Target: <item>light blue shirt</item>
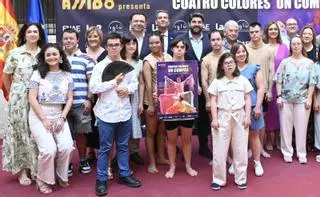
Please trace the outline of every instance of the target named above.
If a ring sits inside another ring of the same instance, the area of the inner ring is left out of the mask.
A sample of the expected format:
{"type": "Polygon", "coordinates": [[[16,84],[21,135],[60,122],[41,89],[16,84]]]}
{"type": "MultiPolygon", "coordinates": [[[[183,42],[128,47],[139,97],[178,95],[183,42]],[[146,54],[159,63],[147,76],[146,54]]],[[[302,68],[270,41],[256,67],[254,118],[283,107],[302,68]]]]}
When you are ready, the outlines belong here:
{"type": "Polygon", "coordinates": [[[202,59],[201,58],[202,53],[203,49],[203,43],[202,40],[203,36],[202,32],[199,38],[200,39],[194,39],[191,33],[191,31],[187,32],[189,33],[189,36],[192,47],[198,60],[202,59]]]}

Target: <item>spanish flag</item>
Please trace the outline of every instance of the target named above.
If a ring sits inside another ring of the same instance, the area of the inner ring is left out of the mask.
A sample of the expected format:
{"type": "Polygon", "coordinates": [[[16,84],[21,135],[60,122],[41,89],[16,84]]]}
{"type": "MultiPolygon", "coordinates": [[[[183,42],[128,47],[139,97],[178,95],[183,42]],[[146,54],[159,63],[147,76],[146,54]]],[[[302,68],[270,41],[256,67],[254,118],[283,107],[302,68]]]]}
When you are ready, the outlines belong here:
{"type": "Polygon", "coordinates": [[[7,54],[9,50],[10,50],[17,46],[15,44],[17,40],[18,30],[18,26],[15,17],[14,11],[11,2],[11,0],[0,0],[0,89],[2,89],[6,98],[8,98],[8,91],[10,90],[5,90],[4,85],[2,79],[4,65],[7,54]]]}

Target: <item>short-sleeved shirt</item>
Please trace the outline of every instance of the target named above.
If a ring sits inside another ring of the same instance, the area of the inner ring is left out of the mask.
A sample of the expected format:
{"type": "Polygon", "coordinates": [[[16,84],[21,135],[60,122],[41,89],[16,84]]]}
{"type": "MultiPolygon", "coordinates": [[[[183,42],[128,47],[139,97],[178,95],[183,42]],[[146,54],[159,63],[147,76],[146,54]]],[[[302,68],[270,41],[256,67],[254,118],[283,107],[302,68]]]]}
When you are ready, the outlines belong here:
{"type": "Polygon", "coordinates": [[[247,64],[244,68],[240,70],[241,75],[247,78],[251,84],[253,88],[253,91],[251,91],[251,106],[255,106],[257,101],[257,91],[256,76],[259,70],[260,70],[260,66],[259,65],[251,64],[247,64]]]}
{"type": "Polygon", "coordinates": [[[245,98],[244,98],[246,93],[250,93],[253,89],[253,88],[248,80],[248,79],[243,76],[239,76],[234,78],[235,79],[230,80],[226,77],[224,77],[220,79],[214,79],[214,80],[210,85],[208,89],[208,92],[213,95],[217,96],[217,107],[218,109],[229,110],[238,110],[244,107],[245,105],[245,98]]]}
{"type": "Polygon", "coordinates": [[[63,71],[53,72],[48,72],[45,78],[41,78],[40,74],[37,70],[33,72],[33,73],[28,86],[29,89],[37,89],[38,93],[38,102],[41,104],[64,104],[67,102],[68,96],[68,91],[73,89],[73,87],[72,74],[68,72],[63,71]]]}
{"type": "Polygon", "coordinates": [[[77,53],[71,56],[68,56],[68,59],[71,65],[72,71],[72,76],[74,85],[73,102],[73,108],[76,108],[80,106],[86,101],[88,100],[88,89],[89,77],[91,76],[94,65],[94,62],[90,59],[86,57],[82,54],[81,53],[77,53]]]}
{"type": "Polygon", "coordinates": [[[307,58],[303,58],[297,62],[290,57],[289,57],[282,60],[276,73],[273,80],[282,85],[281,95],[285,103],[304,103],[308,95],[308,89],[310,84],[316,84],[317,76],[316,77],[315,67],[313,61],[307,58]]]}

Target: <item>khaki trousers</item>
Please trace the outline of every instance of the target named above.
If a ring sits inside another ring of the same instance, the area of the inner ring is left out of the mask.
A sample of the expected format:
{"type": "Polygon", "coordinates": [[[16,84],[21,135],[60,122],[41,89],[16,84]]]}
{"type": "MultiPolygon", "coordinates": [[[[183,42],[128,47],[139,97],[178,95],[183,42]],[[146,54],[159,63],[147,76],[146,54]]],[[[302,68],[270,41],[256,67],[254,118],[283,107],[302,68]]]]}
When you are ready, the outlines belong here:
{"type": "Polygon", "coordinates": [[[230,111],[218,110],[218,118],[219,128],[216,130],[212,129],[213,158],[213,163],[212,167],[213,171],[213,182],[223,186],[226,184],[226,163],[230,144],[231,144],[233,153],[233,162],[235,170],[235,184],[242,184],[246,183],[247,179],[247,175],[248,155],[247,151],[248,147],[248,140],[249,130],[244,128],[245,113],[243,109],[234,111],[230,111]]]}
{"type": "Polygon", "coordinates": [[[306,136],[309,117],[311,111],[305,109],[305,104],[297,104],[283,103],[283,108],[279,109],[280,123],[281,146],[281,151],[284,157],[292,157],[293,155],[292,139],[293,127],[295,128],[295,141],[296,145],[297,157],[306,157],[306,136]]]}

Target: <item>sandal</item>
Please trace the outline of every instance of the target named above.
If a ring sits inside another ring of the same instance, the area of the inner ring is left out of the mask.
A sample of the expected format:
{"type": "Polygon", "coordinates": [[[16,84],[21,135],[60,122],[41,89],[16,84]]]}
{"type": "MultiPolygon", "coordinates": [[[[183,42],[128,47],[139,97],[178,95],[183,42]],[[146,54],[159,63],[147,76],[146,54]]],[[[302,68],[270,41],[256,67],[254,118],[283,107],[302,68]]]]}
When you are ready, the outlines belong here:
{"type": "Polygon", "coordinates": [[[18,178],[20,185],[24,186],[28,186],[31,185],[32,181],[27,175],[26,171],[24,170],[23,170],[18,178]]]}
{"type": "Polygon", "coordinates": [[[71,186],[70,185],[68,181],[66,181],[66,182],[57,177],[56,180],[56,184],[61,187],[64,188],[71,186]]]}
{"type": "Polygon", "coordinates": [[[38,179],[36,179],[36,186],[37,190],[41,193],[46,194],[52,193],[52,189],[44,182],[38,179]]]}

